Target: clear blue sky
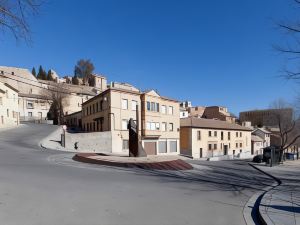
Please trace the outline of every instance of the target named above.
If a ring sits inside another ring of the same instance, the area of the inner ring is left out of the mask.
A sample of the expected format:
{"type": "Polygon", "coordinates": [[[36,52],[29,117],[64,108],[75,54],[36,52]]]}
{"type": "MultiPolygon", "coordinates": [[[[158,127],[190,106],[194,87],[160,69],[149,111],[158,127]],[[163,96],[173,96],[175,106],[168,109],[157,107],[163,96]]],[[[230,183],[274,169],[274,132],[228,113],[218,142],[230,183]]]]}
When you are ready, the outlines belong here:
{"type": "Polygon", "coordinates": [[[230,0],[226,1],[196,0],[93,0],[87,1],[48,0],[39,16],[31,20],[33,44],[29,46],[23,43],[18,43],[8,34],[0,37],[0,64],[4,65],[29,68],[37,67],[41,64],[45,69],[53,68],[60,75],[72,75],[75,63],[82,58],[91,59],[95,66],[95,72],[106,75],[109,81],[119,81],[131,83],[142,89],[157,89],[161,95],[167,96],[181,100],[187,99],[192,101],[193,105],[220,105],[227,106],[229,110],[237,114],[241,111],[268,107],[273,100],[281,97],[291,102],[296,94],[297,86],[277,77],[285,64],[284,57],[272,49],[272,44],[283,43],[284,37],[276,27],[274,21],[290,18],[300,12],[300,8],[296,9],[292,0],[230,0]]]}

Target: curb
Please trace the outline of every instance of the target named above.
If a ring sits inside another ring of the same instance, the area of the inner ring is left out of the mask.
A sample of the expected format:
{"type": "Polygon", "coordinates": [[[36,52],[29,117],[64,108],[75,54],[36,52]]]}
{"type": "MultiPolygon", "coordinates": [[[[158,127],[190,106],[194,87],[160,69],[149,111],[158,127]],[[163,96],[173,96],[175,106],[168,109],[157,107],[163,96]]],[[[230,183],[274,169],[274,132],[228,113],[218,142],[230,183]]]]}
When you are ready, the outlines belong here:
{"type": "Polygon", "coordinates": [[[254,194],[248,201],[244,206],[243,213],[245,222],[249,225],[254,225],[258,223],[265,225],[273,225],[273,223],[270,219],[266,214],[265,208],[261,206],[261,202],[264,202],[264,198],[267,193],[282,184],[281,180],[270,174],[262,170],[254,165],[250,163],[248,163],[248,165],[262,173],[267,176],[273,178],[271,179],[275,180],[271,185],[264,188],[260,191],[254,194]]]}
{"type": "Polygon", "coordinates": [[[158,162],[146,163],[148,162],[142,163],[136,163],[134,162],[130,163],[113,161],[105,160],[101,159],[100,161],[99,159],[87,158],[90,156],[98,156],[97,154],[93,153],[77,153],[72,159],[75,161],[79,161],[79,162],[95,164],[102,165],[117,167],[133,168],[137,168],[151,170],[189,170],[193,169],[193,166],[187,163],[180,159],[158,162]]]}

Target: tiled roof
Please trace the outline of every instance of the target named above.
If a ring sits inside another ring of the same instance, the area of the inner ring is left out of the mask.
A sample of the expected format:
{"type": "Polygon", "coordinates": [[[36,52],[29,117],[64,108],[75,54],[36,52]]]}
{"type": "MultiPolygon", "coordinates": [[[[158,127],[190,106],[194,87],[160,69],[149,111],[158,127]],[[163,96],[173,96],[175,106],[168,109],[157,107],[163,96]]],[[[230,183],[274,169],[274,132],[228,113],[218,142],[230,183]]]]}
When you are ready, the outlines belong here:
{"type": "Polygon", "coordinates": [[[185,118],[180,120],[180,126],[183,127],[202,128],[220,129],[229,130],[235,130],[252,131],[252,130],[246,127],[224,121],[216,120],[212,119],[208,119],[191,117],[189,118],[185,118]]]}
{"type": "Polygon", "coordinates": [[[263,142],[263,139],[256,135],[251,135],[251,141],[258,142],[263,142]]]}

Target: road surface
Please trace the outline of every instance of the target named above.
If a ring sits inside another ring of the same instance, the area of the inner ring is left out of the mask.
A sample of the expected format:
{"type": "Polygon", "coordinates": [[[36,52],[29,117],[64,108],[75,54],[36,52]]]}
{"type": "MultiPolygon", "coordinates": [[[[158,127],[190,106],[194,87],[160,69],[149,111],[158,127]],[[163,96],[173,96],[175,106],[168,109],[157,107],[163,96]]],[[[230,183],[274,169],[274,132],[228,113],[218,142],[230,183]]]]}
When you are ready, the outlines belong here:
{"type": "Polygon", "coordinates": [[[113,168],[96,165],[85,164],[71,161],[72,154],[63,152],[43,149],[39,147],[39,142],[58,127],[47,125],[38,125],[31,124],[8,130],[0,130],[0,224],[5,225],[56,225],[145,225],[181,225],[185,224],[210,225],[237,225],[246,224],[243,217],[243,206],[254,193],[274,181],[252,168],[244,161],[209,162],[196,160],[190,161],[196,169],[184,172],[148,171],[137,169],[113,168]]]}

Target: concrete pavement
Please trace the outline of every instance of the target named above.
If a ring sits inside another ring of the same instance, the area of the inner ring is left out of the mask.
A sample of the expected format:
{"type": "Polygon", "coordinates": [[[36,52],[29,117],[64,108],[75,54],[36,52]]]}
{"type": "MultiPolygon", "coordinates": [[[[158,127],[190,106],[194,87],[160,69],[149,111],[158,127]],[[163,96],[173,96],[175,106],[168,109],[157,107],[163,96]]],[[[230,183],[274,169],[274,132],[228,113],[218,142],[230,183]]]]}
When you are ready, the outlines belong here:
{"type": "Polygon", "coordinates": [[[262,165],[256,167],[270,174],[281,181],[273,188],[264,194],[259,207],[259,211],[263,220],[265,224],[272,225],[300,225],[300,160],[294,161],[287,161],[282,165],[270,168],[262,165]]]}
{"type": "Polygon", "coordinates": [[[28,124],[15,129],[11,129],[0,133],[0,224],[11,225],[66,224],[79,225],[85,224],[92,225],[100,224],[104,225],[123,224],[138,225],[142,224],[177,225],[187,224],[208,225],[237,225],[246,224],[243,213],[245,205],[253,194],[271,184],[273,180],[250,167],[247,162],[243,161],[209,162],[192,160],[188,161],[193,165],[194,169],[190,171],[168,171],[146,170],[127,168],[117,168],[79,163],[72,160],[74,154],[65,152],[41,149],[38,144],[46,136],[58,128],[54,126],[44,125],[28,124]]]}

